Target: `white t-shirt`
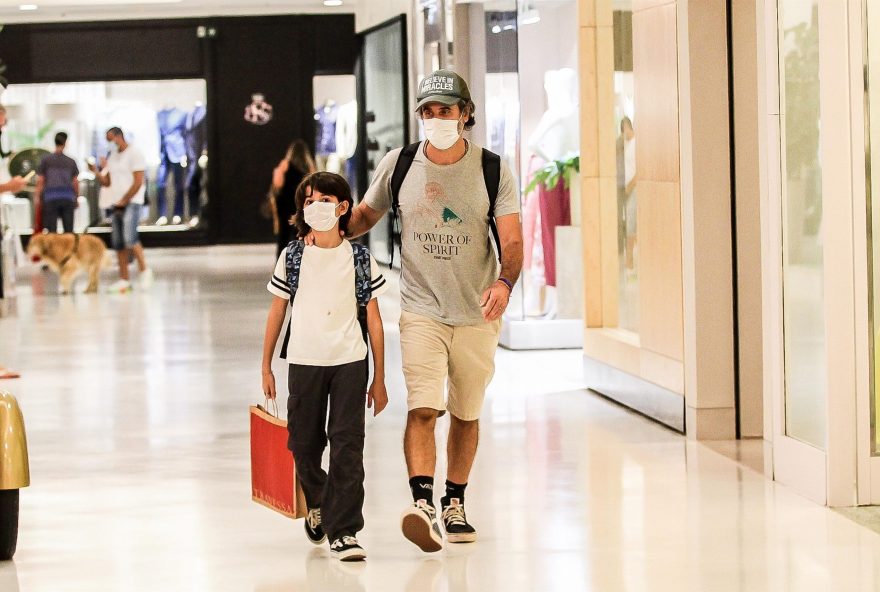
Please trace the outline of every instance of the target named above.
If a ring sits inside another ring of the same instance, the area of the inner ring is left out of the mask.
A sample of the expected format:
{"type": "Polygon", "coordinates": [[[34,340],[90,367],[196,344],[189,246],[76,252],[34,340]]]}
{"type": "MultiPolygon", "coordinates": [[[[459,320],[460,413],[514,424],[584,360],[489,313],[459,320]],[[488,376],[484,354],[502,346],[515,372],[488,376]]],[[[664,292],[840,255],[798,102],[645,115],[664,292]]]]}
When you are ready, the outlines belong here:
{"type": "MultiPolygon", "coordinates": [[[[134,183],[134,172],[143,172],[147,168],[144,156],[136,147],[129,145],[124,151],[111,154],[107,161],[106,171],[110,173],[110,186],[99,192],[99,204],[102,209],[110,208],[124,196],[134,183]]],[[[144,204],[145,200],[146,184],[145,181],[130,203],[144,204]]]]}
{"type": "MultiPolygon", "coordinates": [[[[300,272],[299,282],[291,313],[291,335],[287,350],[287,363],[312,366],[337,366],[366,359],[367,349],[357,317],[357,302],[355,292],[355,273],[352,244],[344,240],[337,248],[328,249],[312,246],[305,246],[300,272]]],[[[289,301],[290,297],[286,268],[287,248],[280,255],[267,288],[274,295],[289,301]]],[[[376,298],[387,290],[386,280],[376,262],[371,256],[371,276],[372,298],[376,298]]]]}

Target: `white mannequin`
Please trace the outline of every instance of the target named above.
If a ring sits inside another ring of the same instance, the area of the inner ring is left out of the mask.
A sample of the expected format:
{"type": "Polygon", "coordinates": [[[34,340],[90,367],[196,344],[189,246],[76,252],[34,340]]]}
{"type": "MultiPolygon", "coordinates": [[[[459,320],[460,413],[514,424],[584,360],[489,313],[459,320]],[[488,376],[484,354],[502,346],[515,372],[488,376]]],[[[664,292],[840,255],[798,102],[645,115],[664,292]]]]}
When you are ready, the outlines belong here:
{"type": "Polygon", "coordinates": [[[573,69],[564,68],[559,70],[552,70],[545,73],[545,85],[548,107],[535,130],[531,135],[527,144],[530,151],[547,161],[560,160],[569,154],[579,151],[579,127],[577,95],[577,76],[573,69]]]}
{"type": "Polygon", "coordinates": [[[346,160],[354,156],[357,146],[357,104],[355,100],[350,102],[340,105],[337,116],[336,139],[336,152],[341,160],[346,160]]]}
{"type": "MultiPolygon", "coordinates": [[[[565,68],[558,70],[550,70],[545,73],[545,86],[548,107],[526,145],[531,152],[546,161],[562,160],[579,151],[579,125],[577,91],[577,75],[573,69],[565,68]]],[[[558,307],[556,286],[541,286],[545,289],[543,310],[545,318],[556,318],[558,307]]],[[[534,282],[529,282],[530,288],[526,297],[529,301],[540,300],[540,296],[536,292],[541,290],[534,282]]]]}

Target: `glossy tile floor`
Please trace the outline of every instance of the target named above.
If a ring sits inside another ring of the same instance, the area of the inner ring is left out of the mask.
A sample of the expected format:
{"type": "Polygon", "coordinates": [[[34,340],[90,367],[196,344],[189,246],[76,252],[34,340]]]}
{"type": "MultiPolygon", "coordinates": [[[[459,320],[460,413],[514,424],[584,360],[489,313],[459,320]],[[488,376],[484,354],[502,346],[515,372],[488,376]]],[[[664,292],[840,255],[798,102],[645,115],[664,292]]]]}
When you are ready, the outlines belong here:
{"type": "Polygon", "coordinates": [[[55,297],[56,279],[34,270],[21,274],[17,316],[0,319],[0,361],[23,371],[23,379],[2,384],[20,397],[28,425],[33,485],[22,491],[21,531],[16,562],[0,564],[1,592],[124,591],[404,591],[408,592],[561,591],[847,591],[880,589],[880,536],[765,479],[760,474],[582,390],[579,352],[498,353],[498,372],[485,413],[482,444],[468,494],[468,512],[482,540],[428,558],[406,542],[398,531],[398,516],[409,500],[400,442],[405,412],[393,295],[383,302],[389,337],[391,406],[367,428],[367,528],[361,536],[370,558],[365,566],[342,566],[306,542],[300,522],[292,522],[250,502],[247,405],[260,401],[259,348],[269,296],[263,288],[273,260],[271,246],[149,251],[158,279],[152,291],[121,296],[55,297]]]}

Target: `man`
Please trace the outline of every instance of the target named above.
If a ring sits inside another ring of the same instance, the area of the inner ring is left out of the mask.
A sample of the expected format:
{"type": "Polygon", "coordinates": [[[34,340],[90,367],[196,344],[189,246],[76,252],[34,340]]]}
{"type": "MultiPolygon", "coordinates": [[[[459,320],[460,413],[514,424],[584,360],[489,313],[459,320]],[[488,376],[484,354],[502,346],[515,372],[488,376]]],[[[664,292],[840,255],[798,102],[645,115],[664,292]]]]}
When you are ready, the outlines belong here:
{"type": "MultiPolygon", "coordinates": [[[[0,194],[7,193],[19,193],[26,187],[27,181],[21,176],[16,176],[7,181],[0,183],[0,194]]],[[[21,377],[18,372],[0,366],[0,379],[12,379],[21,377]]],[[[0,131],[6,125],[7,121],[6,109],[0,104],[0,131]]],[[[3,284],[2,269],[0,269],[0,295],[3,291],[2,284],[3,284]]],[[[0,94],[5,90],[5,86],[0,79],[0,94]]],[[[6,156],[0,145],[0,155],[6,156]]],[[[0,239],[2,239],[2,225],[0,225],[0,239]]],[[[7,169],[3,165],[2,169],[7,169]]]]}
{"type": "Polygon", "coordinates": [[[69,136],[65,132],[58,132],[55,137],[55,149],[54,153],[43,158],[37,170],[38,177],[34,200],[35,207],[43,207],[43,225],[50,232],[56,232],[59,217],[62,222],[64,233],[74,233],[74,210],[76,209],[79,192],[79,185],[78,181],[79,169],[75,161],[63,153],[69,136]]]}
{"type": "MultiPolygon", "coordinates": [[[[477,448],[480,416],[486,389],[494,373],[494,358],[500,334],[500,320],[521,270],[523,253],[519,202],[512,174],[502,165],[494,209],[502,256],[500,268],[490,240],[489,197],[480,148],[462,138],[463,131],[474,126],[474,106],[466,82],[453,71],[441,70],[421,81],[417,107],[428,141],[420,145],[398,193],[402,232],[401,314],[400,327],[403,367],[408,393],[408,414],[404,446],[414,504],[404,512],[401,525],[404,535],[426,552],[442,549],[442,536],[437,522],[433,491],[436,460],[435,425],[438,417],[449,411],[447,494],[441,498],[442,518],[449,543],[476,541],[476,531],[467,521],[464,509],[465,490],[477,448]],[[448,401],[444,401],[444,385],[449,379],[448,401]]],[[[381,160],[364,201],[354,211],[348,228],[354,237],[366,233],[392,206],[391,181],[401,150],[394,150],[381,160]]]]}
{"type": "Polygon", "coordinates": [[[117,251],[120,275],[120,279],[110,287],[109,291],[123,293],[131,290],[129,271],[129,263],[133,254],[138,263],[140,287],[145,288],[151,287],[153,280],[153,273],[146,265],[144,251],[139,239],[138,230],[141,208],[145,200],[145,185],[144,181],[145,159],[139,150],[127,143],[123,131],[118,127],[113,127],[106,132],[106,139],[110,146],[110,156],[106,159],[102,159],[102,171],[97,170],[94,164],[89,164],[90,170],[95,173],[100,185],[108,190],[101,192],[101,208],[112,209],[112,248],[117,251]]]}

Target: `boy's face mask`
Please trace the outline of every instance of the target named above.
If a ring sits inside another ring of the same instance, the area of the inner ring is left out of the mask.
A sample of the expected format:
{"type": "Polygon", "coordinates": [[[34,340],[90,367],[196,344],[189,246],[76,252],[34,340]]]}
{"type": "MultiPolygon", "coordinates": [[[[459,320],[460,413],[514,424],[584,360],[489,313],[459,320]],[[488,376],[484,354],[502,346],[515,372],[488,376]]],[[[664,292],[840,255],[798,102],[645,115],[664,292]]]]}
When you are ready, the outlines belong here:
{"type": "Polygon", "coordinates": [[[304,208],[303,213],[305,223],[314,230],[320,232],[325,232],[333,229],[338,221],[339,217],[336,213],[339,204],[328,202],[314,202],[304,208]]]}

